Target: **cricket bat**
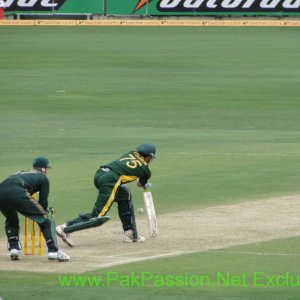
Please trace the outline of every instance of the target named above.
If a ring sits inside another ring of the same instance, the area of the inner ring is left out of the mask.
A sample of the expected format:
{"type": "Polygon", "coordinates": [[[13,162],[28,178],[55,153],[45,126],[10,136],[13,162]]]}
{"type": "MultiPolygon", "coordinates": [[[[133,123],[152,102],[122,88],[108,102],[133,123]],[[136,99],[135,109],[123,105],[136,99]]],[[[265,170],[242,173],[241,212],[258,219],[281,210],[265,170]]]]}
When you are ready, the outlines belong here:
{"type": "Polygon", "coordinates": [[[156,237],[158,234],[158,228],[156,214],[153,199],[151,191],[145,189],[143,193],[145,207],[147,215],[148,222],[149,232],[150,237],[156,237]]]}

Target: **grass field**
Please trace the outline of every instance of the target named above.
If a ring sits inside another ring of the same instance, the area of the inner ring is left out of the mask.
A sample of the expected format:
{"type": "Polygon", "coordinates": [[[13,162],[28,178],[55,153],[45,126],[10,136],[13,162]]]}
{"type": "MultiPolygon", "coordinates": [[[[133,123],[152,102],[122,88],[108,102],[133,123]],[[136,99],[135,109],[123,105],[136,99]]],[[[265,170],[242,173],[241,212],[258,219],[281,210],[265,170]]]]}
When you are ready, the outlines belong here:
{"type": "MultiPolygon", "coordinates": [[[[82,211],[90,210],[97,195],[92,180],[98,165],[110,161],[144,141],[151,141],[157,145],[158,155],[152,166],[153,176],[152,180],[156,209],[161,219],[168,212],[177,214],[211,207],[274,197],[299,194],[300,122],[299,80],[300,76],[299,28],[132,28],[106,27],[77,28],[57,27],[0,27],[0,181],[16,170],[29,168],[34,156],[46,155],[53,167],[49,175],[51,183],[50,204],[57,209],[56,220],[60,223],[82,211]]],[[[97,297],[123,299],[256,299],[298,299],[300,284],[296,287],[284,286],[254,286],[252,279],[254,272],[263,272],[270,276],[278,276],[287,272],[295,276],[299,273],[299,239],[288,236],[284,239],[207,251],[118,266],[86,273],[92,276],[107,276],[108,272],[123,274],[150,272],[157,275],[191,275],[208,274],[212,284],[201,287],[159,287],[150,282],[145,286],[121,287],[118,282],[104,288],[94,287],[61,287],[58,278],[61,274],[24,272],[16,271],[0,271],[0,296],[4,299],[93,299],[97,297]],[[217,284],[216,275],[228,272],[233,276],[246,275],[246,284],[217,284]]],[[[0,221],[1,253],[5,253],[4,220],[1,216],[0,221]]],[[[140,192],[132,184],[135,207],[143,206],[140,192]]],[[[110,215],[117,220],[116,208],[112,207],[110,215]]],[[[9,259],[2,254],[1,261],[9,259]]]]}

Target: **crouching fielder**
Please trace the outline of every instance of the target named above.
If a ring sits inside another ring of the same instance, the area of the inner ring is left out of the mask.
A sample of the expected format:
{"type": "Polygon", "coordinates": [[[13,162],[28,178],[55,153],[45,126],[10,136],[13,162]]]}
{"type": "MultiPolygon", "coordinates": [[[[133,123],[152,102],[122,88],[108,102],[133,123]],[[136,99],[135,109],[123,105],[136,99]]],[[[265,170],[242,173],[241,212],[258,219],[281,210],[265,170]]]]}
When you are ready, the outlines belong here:
{"type": "Polygon", "coordinates": [[[138,148],[123,155],[118,159],[106,164],[101,165],[97,171],[94,178],[94,183],[99,192],[97,199],[91,212],[85,214],[81,214],[76,218],[56,227],[57,235],[67,244],[72,248],[74,244],[70,237],[70,233],[76,231],[98,226],[103,224],[111,218],[106,215],[114,202],[118,202],[118,211],[124,232],[123,242],[144,242],[145,238],[137,234],[135,223],[131,192],[129,188],[126,184],[138,179],[137,183],[138,187],[144,187],[151,176],[151,172],[149,168],[149,163],[155,158],[156,152],[155,145],[148,143],[144,143],[137,147],[138,148]]]}
{"type": "Polygon", "coordinates": [[[0,210],[6,218],[5,224],[5,228],[8,241],[8,248],[12,260],[18,260],[21,248],[19,240],[19,232],[20,228],[19,223],[18,212],[34,221],[39,225],[47,245],[48,251],[48,260],[69,261],[70,257],[62,251],[58,249],[55,233],[51,229],[51,220],[47,217],[49,186],[49,181],[47,175],[49,167],[50,168],[48,159],[44,157],[37,157],[33,162],[33,168],[29,170],[16,172],[5,179],[0,185],[0,210]],[[37,201],[31,196],[39,191],[39,200],[37,201]]]}

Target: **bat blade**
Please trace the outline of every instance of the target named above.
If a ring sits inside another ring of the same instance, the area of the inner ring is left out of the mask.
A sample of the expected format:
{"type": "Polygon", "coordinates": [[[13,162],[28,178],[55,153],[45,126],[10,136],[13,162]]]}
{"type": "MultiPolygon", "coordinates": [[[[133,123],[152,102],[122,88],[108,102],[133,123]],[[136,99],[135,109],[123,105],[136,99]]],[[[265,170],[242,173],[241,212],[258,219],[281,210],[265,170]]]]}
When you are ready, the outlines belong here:
{"type": "Polygon", "coordinates": [[[144,202],[147,215],[148,222],[149,232],[150,237],[156,237],[158,234],[158,230],[157,219],[154,204],[152,194],[150,191],[144,191],[143,195],[144,199],[144,202]]]}

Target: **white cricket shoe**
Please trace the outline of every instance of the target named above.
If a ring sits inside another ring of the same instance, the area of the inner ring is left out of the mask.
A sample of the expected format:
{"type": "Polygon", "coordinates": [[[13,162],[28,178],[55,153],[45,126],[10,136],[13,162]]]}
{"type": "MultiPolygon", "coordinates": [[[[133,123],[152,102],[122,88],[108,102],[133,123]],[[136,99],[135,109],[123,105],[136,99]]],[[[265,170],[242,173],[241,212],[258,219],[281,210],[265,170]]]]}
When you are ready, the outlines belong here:
{"type": "Polygon", "coordinates": [[[60,250],[56,251],[58,252],[49,252],[48,255],[48,259],[51,260],[57,260],[61,262],[65,262],[70,260],[70,256],[69,256],[62,251],[60,250]]]}
{"type": "Polygon", "coordinates": [[[130,229],[130,230],[125,231],[124,233],[123,242],[127,243],[138,242],[143,242],[145,241],[145,237],[138,235],[136,239],[134,238],[133,234],[133,230],[130,229]]]}
{"type": "Polygon", "coordinates": [[[69,234],[64,232],[64,228],[68,225],[65,224],[61,224],[63,225],[58,225],[56,228],[56,232],[58,236],[62,239],[62,241],[68,245],[68,246],[73,247],[74,247],[74,243],[71,239],[69,234]]]}
{"type": "Polygon", "coordinates": [[[19,252],[21,252],[17,249],[11,249],[10,252],[10,256],[11,260],[17,260],[21,259],[19,257],[19,252]]]}

